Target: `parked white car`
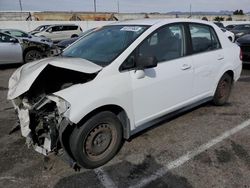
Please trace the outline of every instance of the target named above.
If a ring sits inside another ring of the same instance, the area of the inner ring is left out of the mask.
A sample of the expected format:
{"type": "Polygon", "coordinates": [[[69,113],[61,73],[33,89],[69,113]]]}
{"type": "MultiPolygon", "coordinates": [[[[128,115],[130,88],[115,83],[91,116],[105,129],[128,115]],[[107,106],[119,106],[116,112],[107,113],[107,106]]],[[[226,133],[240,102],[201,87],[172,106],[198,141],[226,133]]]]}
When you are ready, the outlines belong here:
{"type": "Polygon", "coordinates": [[[36,36],[43,36],[50,39],[55,42],[70,38],[77,37],[82,33],[82,30],[80,26],[72,24],[67,24],[63,25],[52,25],[47,28],[44,30],[40,32],[33,34],[36,36]]]}
{"type": "Polygon", "coordinates": [[[27,137],[27,143],[33,146],[35,150],[45,155],[62,150],[74,168],[78,166],[89,168],[95,168],[104,164],[112,158],[118,152],[123,139],[127,139],[137,133],[174,114],[187,110],[207,101],[212,101],[216,105],[224,105],[228,100],[233,83],[239,79],[242,68],[240,57],[240,48],[229,40],[221,30],[212,23],[189,19],[178,19],[156,20],[146,19],[114,23],[103,27],[82,38],[70,46],[59,56],[27,64],[16,70],[9,81],[8,99],[12,101],[19,117],[22,136],[27,137]]]}

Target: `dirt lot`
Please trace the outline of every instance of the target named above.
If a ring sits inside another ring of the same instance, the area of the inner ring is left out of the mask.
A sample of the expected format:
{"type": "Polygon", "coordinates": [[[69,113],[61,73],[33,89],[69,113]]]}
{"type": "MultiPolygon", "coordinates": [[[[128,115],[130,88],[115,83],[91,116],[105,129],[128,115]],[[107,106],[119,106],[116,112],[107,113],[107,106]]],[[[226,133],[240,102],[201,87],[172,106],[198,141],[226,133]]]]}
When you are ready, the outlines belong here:
{"type": "Polygon", "coordinates": [[[125,143],[116,157],[106,165],[101,168],[94,170],[85,170],[83,169],[79,172],[75,172],[66,164],[58,158],[52,156],[49,160],[25,146],[25,139],[21,137],[19,130],[10,136],[8,133],[16,121],[16,116],[10,102],[6,101],[8,78],[15,69],[15,67],[4,67],[0,72],[0,183],[0,187],[54,187],[58,188],[67,187],[149,187],[159,188],[161,187],[174,188],[187,188],[198,187],[209,188],[213,187],[242,188],[250,188],[250,126],[242,126],[242,123],[250,119],[250,67],[244,70],[241,78],[234,88],[228,104],[223,107],[216,107],[210,104],[206,104],[172,120],[164,123],[144,132],[125,143]]]}

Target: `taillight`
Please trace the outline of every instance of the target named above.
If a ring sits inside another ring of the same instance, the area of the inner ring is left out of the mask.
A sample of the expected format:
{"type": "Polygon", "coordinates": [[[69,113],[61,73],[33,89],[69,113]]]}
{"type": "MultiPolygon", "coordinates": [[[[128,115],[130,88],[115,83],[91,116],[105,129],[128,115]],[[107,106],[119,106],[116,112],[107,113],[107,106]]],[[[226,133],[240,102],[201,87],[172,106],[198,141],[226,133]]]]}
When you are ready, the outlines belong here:
{"type": "Polygon", "coordinates": [[[242,49],[240,49],[240,60],[243,61],[243,56],[242,49]]]}

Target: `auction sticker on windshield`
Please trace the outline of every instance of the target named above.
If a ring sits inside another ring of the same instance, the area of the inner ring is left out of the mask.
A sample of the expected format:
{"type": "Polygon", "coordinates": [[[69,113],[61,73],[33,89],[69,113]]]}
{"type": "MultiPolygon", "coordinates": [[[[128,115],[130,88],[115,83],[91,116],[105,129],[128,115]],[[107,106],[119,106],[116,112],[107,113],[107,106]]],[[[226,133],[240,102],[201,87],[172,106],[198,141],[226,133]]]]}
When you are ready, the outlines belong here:
{"type": "Polygon", "coordinates": [[[126,26],[122,28],[121,27],[121,31],[126,31],[139,32],[142,28],[143,27],[135,26],[126,26]]]}

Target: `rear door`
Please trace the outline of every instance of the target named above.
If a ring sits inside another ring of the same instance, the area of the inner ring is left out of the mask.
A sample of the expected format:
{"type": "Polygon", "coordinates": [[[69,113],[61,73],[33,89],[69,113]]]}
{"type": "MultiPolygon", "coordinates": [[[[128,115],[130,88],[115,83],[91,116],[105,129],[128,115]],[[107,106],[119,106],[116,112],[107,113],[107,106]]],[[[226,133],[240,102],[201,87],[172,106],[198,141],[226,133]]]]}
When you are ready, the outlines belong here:
{"type": "MultiPolygon", "coordinates": [[[[193,73],[192,60],[190,57],[186,57],[186,42],[185,38],[184,25],[180,24],[174,24],[172,25],[167,25],[157,30],[140,45],[136,50],[137,56],[153,56],[157,58],[158,62],[158,66],[154,68],[146,69],[142,71],[136,70],[131,70],[130,73],[132,82],[133,96],[133,104],[135,119],[135,125],[139,126],[149,121],[161,116],[182,106],[191,98],[193,90],[193,73]],[[141,71],[144,75],[140,75],[141,71]]],[[[129,58],[134,60],[134,57],[129,58]]]]}
{"type": "Polygon", "coordinates": [[[70,25],[66,25],[64,26],[63,27],[63,32],[64,36],[62,36],[66,39],[67,38],[71,38],[76,36],[77,34],[78,36],[78,31],[77,30],[78,26],[70,25]]]}
{"type": "Polygon", "coordinates": [[[213,89],[214,89],[215,79],[217,76],[221,66],[224,62],[224,53],[219,41],[216,33],[213,27],[203,24],[189,23],[189,27],[191,35],[192,51],[193,55],[192,56],[194,68],[194,95],[199,98],[203,98],[207,96],[211,96],[213,89]]]}
{"type": "Polygon", "coordinates": [[[0,62],[1,64],[14,63],[19,63],[23,61],[22,54],[22,48],[19,42],[15,42],[10,39],[15,39],[11,37],[11,36],[0,33],[0,62]]]}
{"type": "Polygon", "coordinates": [[[64,35],[62,31],[63,27],[64,26],[54,26],[52,27],[48,30],[50,34],[48,35],[51,36],[47,38],[50,38],[54,41],[59,41],[65,38],[62,36],[64,35]]]}

